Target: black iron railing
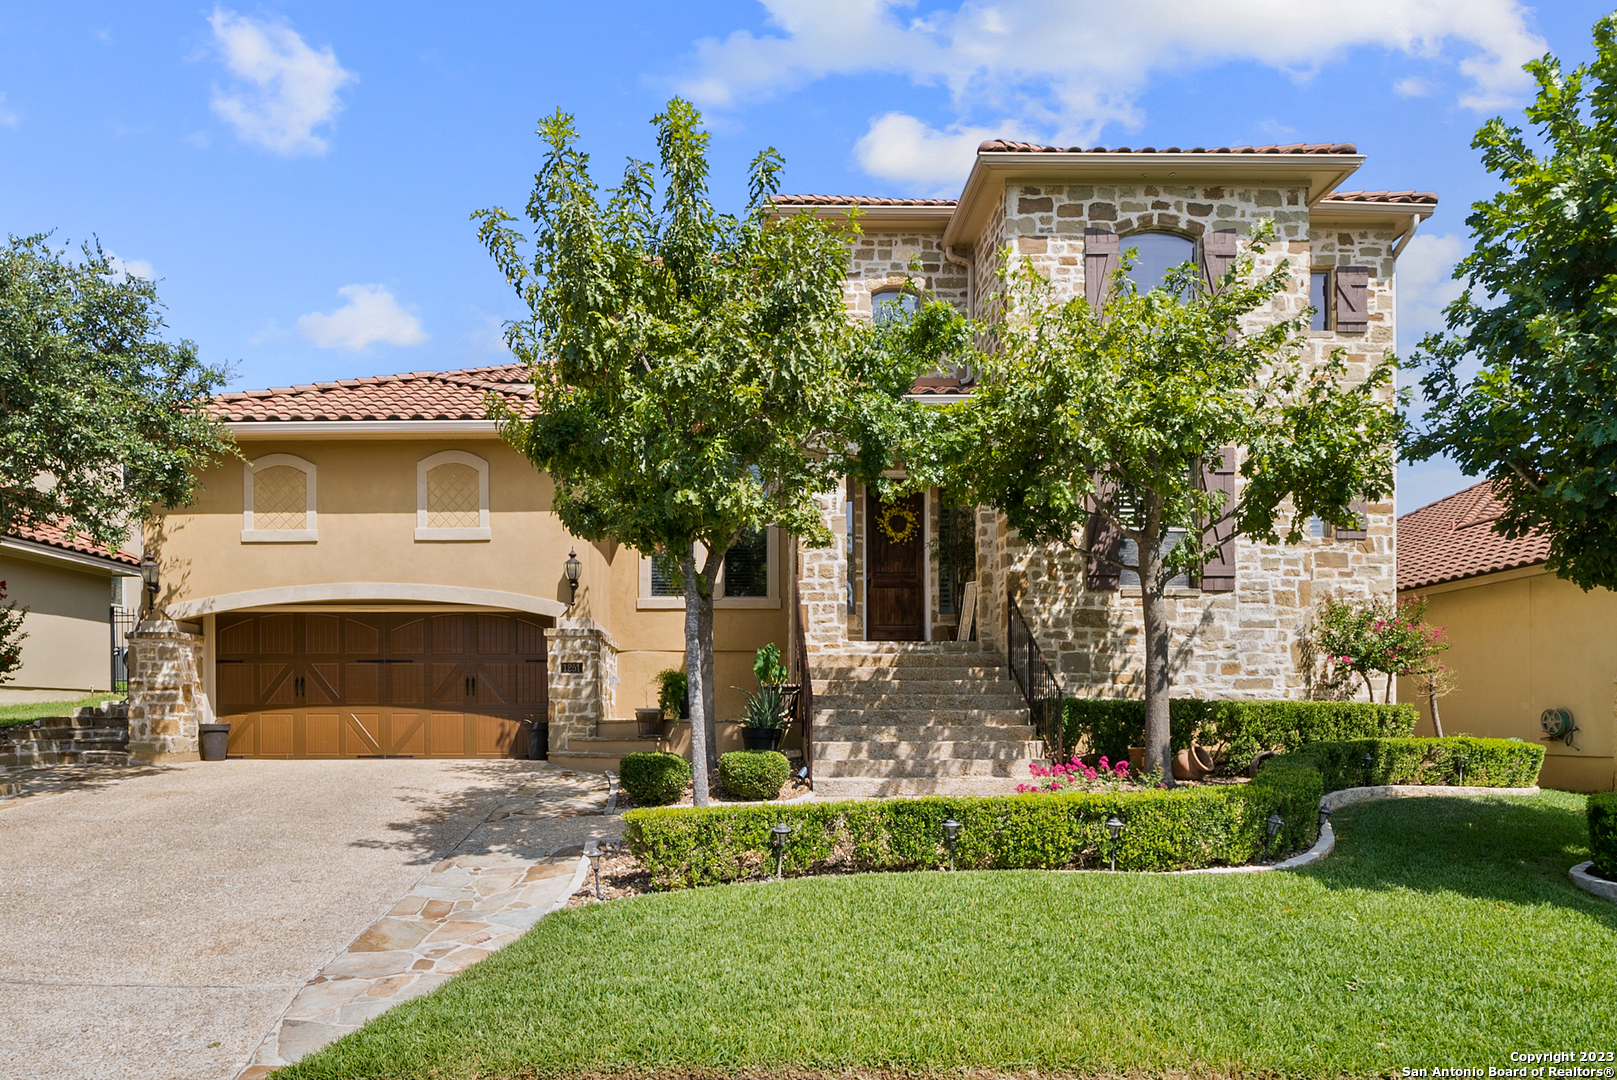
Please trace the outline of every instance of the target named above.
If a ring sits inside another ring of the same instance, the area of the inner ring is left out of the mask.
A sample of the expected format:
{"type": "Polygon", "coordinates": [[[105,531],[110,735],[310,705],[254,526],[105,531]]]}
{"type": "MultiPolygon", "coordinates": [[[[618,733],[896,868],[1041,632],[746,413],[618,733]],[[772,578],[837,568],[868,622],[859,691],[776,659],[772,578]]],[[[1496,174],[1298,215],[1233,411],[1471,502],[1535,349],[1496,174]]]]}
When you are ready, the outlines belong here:
{"type": "Polygon", "coordinates": [[[114,692],[126,694],[128,677],[128,634],[136,628],[137,612],[112,604],[110,611],[111,651],[111,687],[114,692]]]}
{"type": "Polygon", "coordinates": [[[806,643],[806,619],[804,607],[799,601],[797,605],[797,616],[794,631],[794,668],[793,677],[800,687],[795,702],[795,715],[801,727],[804,763],[809,771],[809,780],[813,779],[813,695],[811,674],[806,643]]]}
{"type": "Polygon", "coordinates": [[[1066,756],[1064,733],[1064,692],[1045,659],[1031,630],[1015,601],[1007,597],[1008,621],[1007,649],[1009,665],[1029,708],[1030,722],[1045,743],[1047,753],[1052,761],[1064,761],[1066,756]]]}

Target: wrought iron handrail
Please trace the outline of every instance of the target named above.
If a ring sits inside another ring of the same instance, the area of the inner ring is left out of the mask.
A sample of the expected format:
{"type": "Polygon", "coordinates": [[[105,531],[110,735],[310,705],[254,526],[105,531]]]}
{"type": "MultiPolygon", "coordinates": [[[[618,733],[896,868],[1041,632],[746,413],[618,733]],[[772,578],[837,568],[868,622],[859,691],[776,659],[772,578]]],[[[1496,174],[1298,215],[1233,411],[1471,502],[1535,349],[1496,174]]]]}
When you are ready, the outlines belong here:
{"type": "Polygon", "coordinates": [[[1009,665],[1029,708],[1030,721],[1044,741],[1047,753],[1052,761],[1064,761],[1066,754],[1064,739],[1064,692],[1046,660],[1026,620],[1015,601],[1007,596],[1008,621],[1007,650],[1009,665]]]}
{"type": "Polygon", "coordinates": [[[808,776],[811,782],[813,777],[813,691],[806,642],[806,621],[804,608],[800,600],[797,605],[797,616],[794,634],[794,676],[800,687],[795,703],[795,710],[802,734],[804,764],[809,770],[808,776]]]}

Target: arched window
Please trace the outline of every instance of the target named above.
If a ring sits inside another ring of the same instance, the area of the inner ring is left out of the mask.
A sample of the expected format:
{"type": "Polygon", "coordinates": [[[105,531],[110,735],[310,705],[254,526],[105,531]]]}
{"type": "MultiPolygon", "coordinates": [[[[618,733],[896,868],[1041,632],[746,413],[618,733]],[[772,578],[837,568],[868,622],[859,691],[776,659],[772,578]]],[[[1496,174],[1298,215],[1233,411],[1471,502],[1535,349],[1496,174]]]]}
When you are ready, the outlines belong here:
{"type": "Polygon", "coordinates": [[[886,287],[878,290],[871,295],[873,322],[879,325],[909,316],[918,310],[919,302],[917,295],[900,287],[886,287]]]}
{"type": "Polygon", "coordinates": [[[1135,263],[1127,275],[1142,294],[1162,287],[1167,271],[1193,259],[1195,252],[1195,241],[1177,234],[1164,232],[1142,232],[1122,237],[1119,244],[1123,250],[1135,249],[1135,263]]]}
{"type": "Polygon", "coordinates": [[[415,539],[431,541],[485,541],[490,539],[488,464],[484,459],[463,451],[447,450],[418,461],[417,486],[417,516],[415,539]]]}
{"type": "Polygon", "coordinates": [[[243,486],[244,502],[242,542],[312,542],[317,540],[316,483],[316,466],[307,460],[288,454],[269,454],[245,465],[243,486]]]}

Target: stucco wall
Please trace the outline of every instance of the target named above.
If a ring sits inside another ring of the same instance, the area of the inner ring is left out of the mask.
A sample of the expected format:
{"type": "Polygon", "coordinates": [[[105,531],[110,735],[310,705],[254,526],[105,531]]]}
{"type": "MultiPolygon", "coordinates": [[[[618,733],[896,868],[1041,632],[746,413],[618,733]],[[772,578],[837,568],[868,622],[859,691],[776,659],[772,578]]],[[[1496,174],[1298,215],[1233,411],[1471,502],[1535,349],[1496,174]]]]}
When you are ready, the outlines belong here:
{"type": "MultiPolygon", "coordinates": [[[[1418,591],[1429,603],[1428,622],[1447,627],[1451,647],[1441,658],[1457,675],[1458,690],[1438,700],[1445,733],[1540,741],[1539,717],[1546,708],[1568,708],[1580,729],[1574,737],[1577,750],[1558,741],[1541,742],[1548,749],[1541,781],[1548,786],[1576,790],[1612,790],[1617,751],[1617,594],[1604,590],[1584,591],[1536,567],[1418,591]]],[[[1418,699],[1406,680],[1400,680],[1399,695],[1421,708],[1421,735],[1433,733],[1427,702],[1418,699]]]]}
{"type": "Polygon", "coordinates": [[[0,552],[0,581],[7,582],[7,601],[30,609],[23,626],[29,636],[22,644],[23,666],[0,689],[0,703],[68,698],[111,689],[110,576],[72,569],[58,563],[36,561],[0,552]]]}

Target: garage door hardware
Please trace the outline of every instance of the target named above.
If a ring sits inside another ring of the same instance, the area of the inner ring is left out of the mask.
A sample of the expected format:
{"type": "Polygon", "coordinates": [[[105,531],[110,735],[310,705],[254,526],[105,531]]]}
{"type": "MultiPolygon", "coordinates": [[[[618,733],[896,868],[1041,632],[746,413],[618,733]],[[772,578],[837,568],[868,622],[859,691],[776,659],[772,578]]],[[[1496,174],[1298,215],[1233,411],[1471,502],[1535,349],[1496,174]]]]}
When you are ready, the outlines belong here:
{"type": "Polygon", "coordinates": [[[411,754],[368,754],[355,756],[360,759],[413,759],[415,755],[411,754]]]}
{"type": "Polygon", "coordinates": [[[476,692],[476,676],[467,676],[464,681],[465,685],[465,691],[468,696],[475,696],[476,692]]]}
{"type": "Polygon", "coordinates": [[[294,677],[294,696],[299,697],[305,696],[305,678],[301,676],[294,677]]]}

